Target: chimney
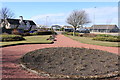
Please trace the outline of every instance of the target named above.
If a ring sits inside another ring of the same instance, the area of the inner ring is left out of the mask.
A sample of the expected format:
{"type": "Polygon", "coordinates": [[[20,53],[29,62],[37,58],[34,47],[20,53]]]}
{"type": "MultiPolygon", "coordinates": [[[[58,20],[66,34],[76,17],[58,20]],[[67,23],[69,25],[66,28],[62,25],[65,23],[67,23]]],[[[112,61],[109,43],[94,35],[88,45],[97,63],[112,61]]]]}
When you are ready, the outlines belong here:
{"type": "Polygon", "coordinates": [[[21,23],[23,20],[23,16],[19,16],[20,18],[21,23]]]}

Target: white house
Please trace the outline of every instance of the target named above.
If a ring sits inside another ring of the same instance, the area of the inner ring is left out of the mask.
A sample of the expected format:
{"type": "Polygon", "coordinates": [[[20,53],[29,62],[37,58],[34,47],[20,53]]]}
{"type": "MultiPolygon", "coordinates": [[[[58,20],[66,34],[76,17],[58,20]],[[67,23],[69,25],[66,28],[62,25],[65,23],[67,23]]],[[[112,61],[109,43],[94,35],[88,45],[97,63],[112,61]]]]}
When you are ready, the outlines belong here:
{"type": "Polygon", "coordinates": [[[6,25],[5,24],[6,29],[16,29],[14,28],[20,29],[29,30],[29,29],[33,30],[37,28],[36,24],[31,20],[23,20],[23,18],[24,17],[20,16],[20,19],[5,19],[5,22],[2,18],[0,26],[2,29],[4,22],[6,25]]]}

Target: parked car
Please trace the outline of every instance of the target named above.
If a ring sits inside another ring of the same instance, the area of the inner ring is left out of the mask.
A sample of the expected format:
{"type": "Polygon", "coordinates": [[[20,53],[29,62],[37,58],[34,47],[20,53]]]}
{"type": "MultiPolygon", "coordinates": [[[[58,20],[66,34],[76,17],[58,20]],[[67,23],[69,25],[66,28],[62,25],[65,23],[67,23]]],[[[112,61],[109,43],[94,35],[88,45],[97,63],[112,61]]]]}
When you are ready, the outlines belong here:
{"type": "Polygon", "coordinates": [[[73,32],[73,28],[68,28],[64,30],[67,32],[73,32]]]}
{"type": "Polygon", "coordinates": [[[38,31],[36,30],[31,30],[33,31],[29,31],[29,33],[33,33],[38,31]]]}
{"type": "Polygon", "coordinates": [[[77,30],[74,32],[85,33],[89,33],[91,32],[87,29],[80,29],[82,30],[77,30]]]}

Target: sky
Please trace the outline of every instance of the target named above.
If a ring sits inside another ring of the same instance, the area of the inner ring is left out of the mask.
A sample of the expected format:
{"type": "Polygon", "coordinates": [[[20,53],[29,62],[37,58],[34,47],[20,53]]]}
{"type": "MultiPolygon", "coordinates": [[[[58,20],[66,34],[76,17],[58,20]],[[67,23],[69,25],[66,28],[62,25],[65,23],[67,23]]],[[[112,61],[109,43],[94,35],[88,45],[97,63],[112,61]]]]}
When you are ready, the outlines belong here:
{"type": "Polygon", "coordinates": [[[15,18],[19,19],[19,16],[23,16],[23,18],[29,20],[29,19],[34,21],[37,24],[43,25],[47,25],[50,26],[54,24],[65,25],[70,25],[66,23],[66,21],[67,17],[71,14],[73,10],[85,10],[88,15],[89,19],[92,22],[86,25],[83,26],[89,27],[93,25],[94,24],[111,24],[115,25],[114,24],[118,25],[118,2],[2,2],[0,5],[1,9],[2,7],[6,7],[8,8],[13,12],[15,13],[15,18]]]}

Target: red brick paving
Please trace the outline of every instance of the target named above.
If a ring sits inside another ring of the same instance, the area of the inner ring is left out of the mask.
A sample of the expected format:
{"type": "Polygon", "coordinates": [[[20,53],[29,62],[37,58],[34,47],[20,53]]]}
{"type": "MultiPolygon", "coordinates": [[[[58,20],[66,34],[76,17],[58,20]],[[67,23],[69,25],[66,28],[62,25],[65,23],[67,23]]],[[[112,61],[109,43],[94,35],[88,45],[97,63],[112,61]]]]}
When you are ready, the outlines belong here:
{"type": "Polygon", "coordinates": [[[1,48],[2,50],[2,63],[3,61],[2,68],[2,78],[42,78],[44,77],[38,76],[38,75],[27,71],[22,68],[19,64],[19,59],[25,54],[30,51],[32,51],[38,49],[50,47],[82,47],[87,48],[98,49],[111,52],[116,54],[120,54],[118,51],[120,48],[116,47],[106,47],[94,45],[80,43],[71,39],[60,34],[60,35],[57,36],[57,42],[56,40],[54,44],[34,44],[24,45],[12,46],[1,48]]]}

